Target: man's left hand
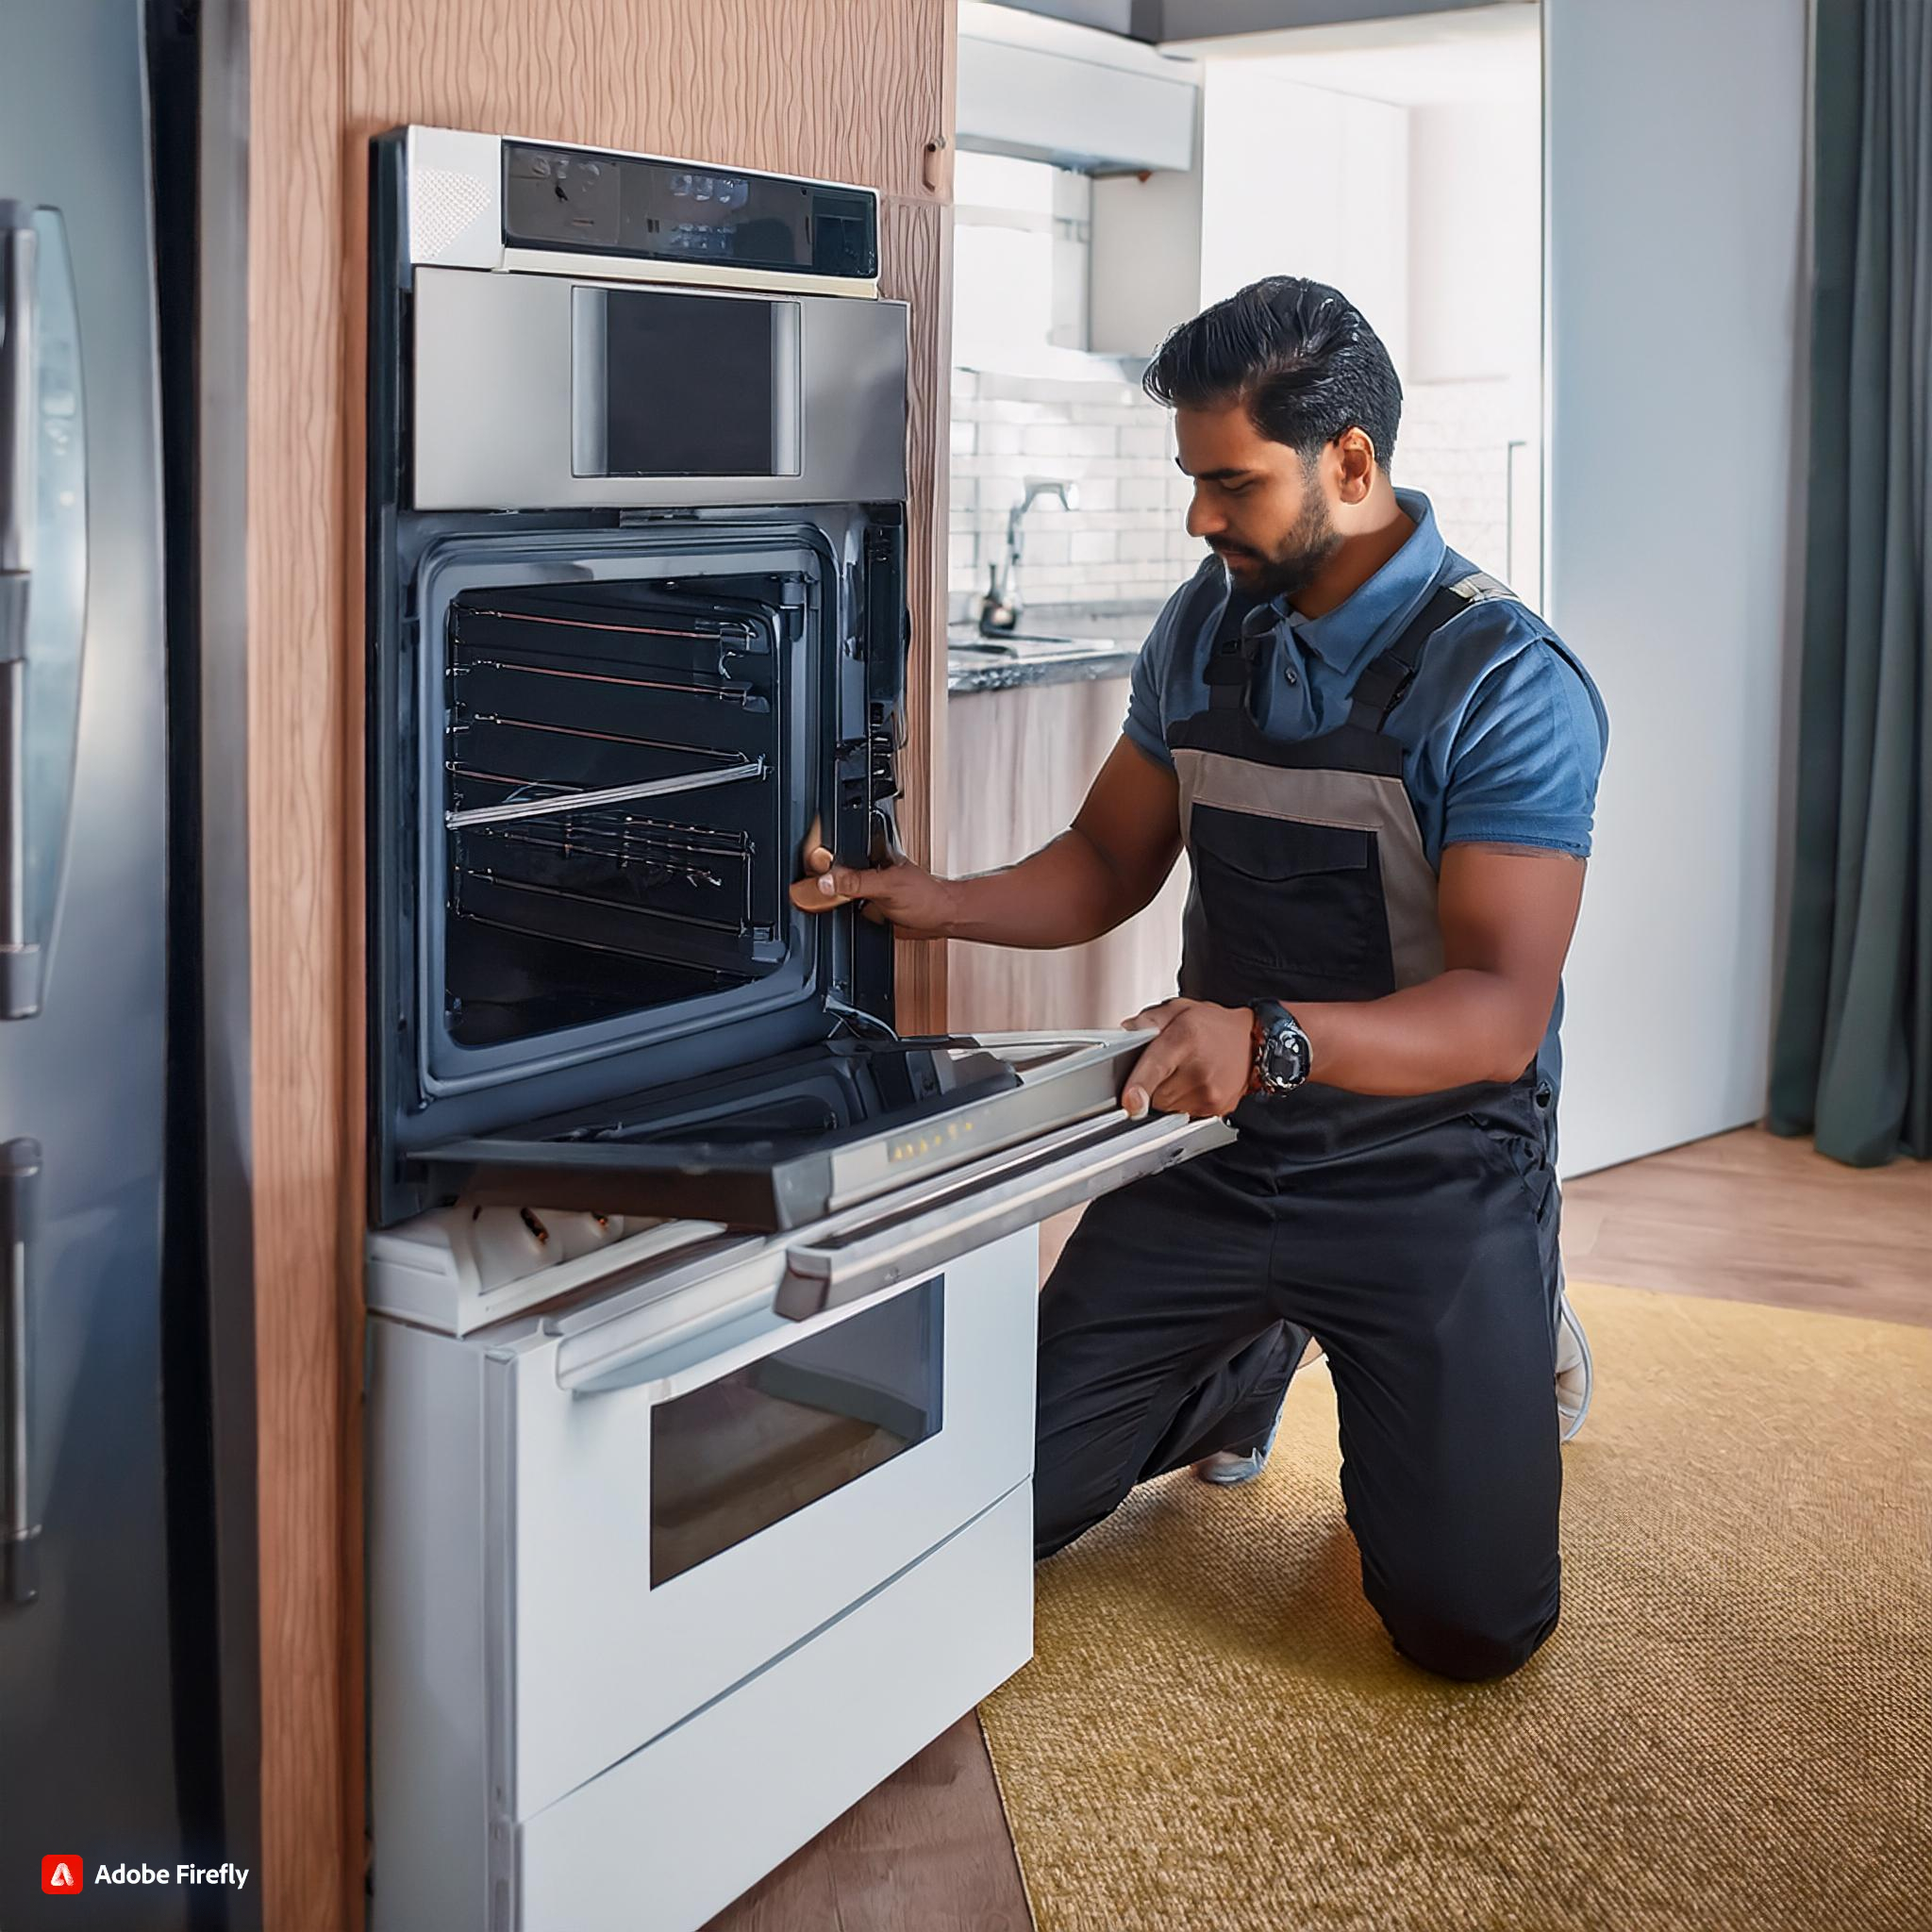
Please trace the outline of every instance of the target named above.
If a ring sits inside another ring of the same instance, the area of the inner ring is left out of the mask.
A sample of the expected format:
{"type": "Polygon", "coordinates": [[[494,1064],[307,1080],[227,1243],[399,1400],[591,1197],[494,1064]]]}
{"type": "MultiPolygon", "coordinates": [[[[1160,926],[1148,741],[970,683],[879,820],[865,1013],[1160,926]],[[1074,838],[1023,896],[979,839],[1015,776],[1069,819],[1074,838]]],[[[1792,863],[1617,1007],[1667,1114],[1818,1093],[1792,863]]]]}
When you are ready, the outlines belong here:
{"type": "Polygon", "coordinates": [[[1154,1029],[1158,1036],[1137,1059],[1123,1095],[1123,1105],[1131,1118],[1141,1119],[1151,1110],[1213,1119],[1232,1113],[1247,1092],[1254,1062],[1252,1012],[1247,1008],[1232,1008],[1177,997],[1146,1008],[1123,1024],[1131,1030],[1154,1029]]]}

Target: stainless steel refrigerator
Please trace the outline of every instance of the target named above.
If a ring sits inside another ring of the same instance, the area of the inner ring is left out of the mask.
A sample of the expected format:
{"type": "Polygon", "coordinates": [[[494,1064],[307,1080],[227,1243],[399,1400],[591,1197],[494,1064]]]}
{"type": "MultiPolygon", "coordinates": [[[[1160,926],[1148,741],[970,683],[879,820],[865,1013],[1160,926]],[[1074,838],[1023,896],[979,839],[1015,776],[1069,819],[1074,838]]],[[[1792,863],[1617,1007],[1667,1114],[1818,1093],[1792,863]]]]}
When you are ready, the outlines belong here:
{"type": "Polygon", "coordinates": [[[206,1888],[97,1886],[98,1867],[223,1857],[205,1822],[218,1715],[207,1644],[207,1533],[206,1391],[164,1370],[182,1344],[170,1329],[164,1206],[170,1197],[170,775],[164,519],[147,18],[140,0],[0,0],[0,1926],[175,1927],[214,1923],[206,1888]],[[44,1894],[42,1858],[54,1853],[77,1858],[85,1881],[77,1898],[44,1894]]]}

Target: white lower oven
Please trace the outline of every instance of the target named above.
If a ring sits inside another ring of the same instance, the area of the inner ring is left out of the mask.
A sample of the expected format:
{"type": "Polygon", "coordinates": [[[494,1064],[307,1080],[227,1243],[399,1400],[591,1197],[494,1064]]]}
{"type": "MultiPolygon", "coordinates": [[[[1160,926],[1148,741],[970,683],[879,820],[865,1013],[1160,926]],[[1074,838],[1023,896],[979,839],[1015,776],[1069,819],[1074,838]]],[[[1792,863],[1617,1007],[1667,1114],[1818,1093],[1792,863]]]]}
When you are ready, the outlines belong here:
{"type": "Polygon", "coordinates": [[[458,1208],[371,1240],[370,1389],[371,1757],[375,1932],[691,1932],[1009,1675],[1030,1655],[1033,1399],[1039,1219],[1226,1137],[1223,1124],[1113,1114],[798,1230],[734,1238],[711,1224],[657,1223],[517,1278],[508,1290],[532,1309],[469,1328],[455,1303],[503,1307],[503,1224],[516,1210],[458,1208]],[[433,1274],[451,1291],[442,1305],[423,1285],[433,1274]]]}
{"type": "Polygon", "coordinates": [[[869,1300],[794,1324],[765,1305],[583,1377],[552,1322],[458,1340],[381,1319],[372,1324],[372,1735],[377,1932],[583,1932],[694,1927],[902,1761],[897,1732],[856,1752],[856,1784],[795,1767],[841,1729],[861,1741],[884,1700],[919,1708],[935,1735],[1030,1654],[1030,1531],[994,1539],[967,1587],[916,1629],[924,1667],[960,1648],[984,1665],[966,1682],[946,1667],[893,1686],[827,1638],[858,1606],[896,1593],[927,1558],[1029,1485],[1037,1241],[1024,1231],[869,1300]],[[699,1740],[742,1730],[724,1711],[783,1659],[825,1657],[759,1693],[765,1718],[726,1759],[699,1740]],[[676,1761],[706,1785],[667,1812],[650,1761],[676,1739],[676,1761]],[[526,1850],[568,1840],[575,1847],[564,1895],[525,1871],[526,1850]],[[778,1818],[797,1830],[791,1843],[769,1842],[778,1818]],[[578,1817],[604,1821],[588,1846],[578,1817]]]}

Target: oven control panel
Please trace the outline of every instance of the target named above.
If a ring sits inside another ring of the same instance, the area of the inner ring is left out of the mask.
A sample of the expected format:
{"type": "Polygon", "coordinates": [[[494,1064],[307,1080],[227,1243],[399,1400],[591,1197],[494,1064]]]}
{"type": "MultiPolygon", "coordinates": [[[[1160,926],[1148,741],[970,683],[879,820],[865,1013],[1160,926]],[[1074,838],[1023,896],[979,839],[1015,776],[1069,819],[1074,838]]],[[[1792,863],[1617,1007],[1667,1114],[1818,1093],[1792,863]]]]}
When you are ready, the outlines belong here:
{"type": "Polygon", "coordinates": [[[404,154],[407,259],[417,266],[767,289],[877,298],[880,269],[879,197],[874,189],[682,158],[569,146],[517,137],[414,125],[377,138],[404,154]]]}
{"type": "Polygon", "coordinates": [[[508,142],[504,142],[504,239],[516,243],[673,262],[710,261],[750,270],[860,278],[878,275],[876,199],[868,192],[802,179],[720,169],[678,161],[508,142]]]}

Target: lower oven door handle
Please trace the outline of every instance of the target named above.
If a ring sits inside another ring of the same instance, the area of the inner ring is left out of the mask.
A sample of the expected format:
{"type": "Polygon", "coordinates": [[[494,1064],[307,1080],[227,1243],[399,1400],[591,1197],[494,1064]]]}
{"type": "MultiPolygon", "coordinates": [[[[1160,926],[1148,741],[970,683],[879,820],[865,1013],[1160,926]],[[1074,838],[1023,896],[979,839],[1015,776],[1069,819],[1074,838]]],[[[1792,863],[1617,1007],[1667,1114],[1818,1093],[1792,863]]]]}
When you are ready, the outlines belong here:
{"type": "Polygon", "coordinates": [[[890,1212],[819,1244],[790,1249],[775,1303],[779,1314],[801,1321],[887,1290],[1023,1227],[1233,1140],[1235,1130],[1223,1120],[1161,1116],[1133,1124],[1121,1115],[1121,1125],[1074,1150],[1030,1166],[1008,1167],[981,1190],[908,1215],[890,1212]]]}

